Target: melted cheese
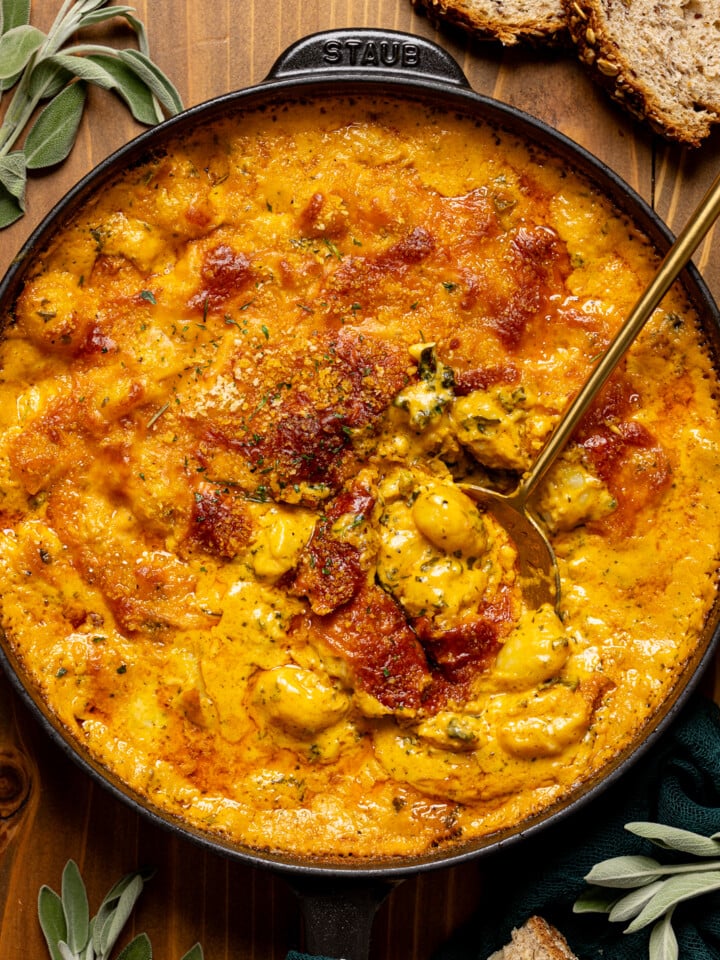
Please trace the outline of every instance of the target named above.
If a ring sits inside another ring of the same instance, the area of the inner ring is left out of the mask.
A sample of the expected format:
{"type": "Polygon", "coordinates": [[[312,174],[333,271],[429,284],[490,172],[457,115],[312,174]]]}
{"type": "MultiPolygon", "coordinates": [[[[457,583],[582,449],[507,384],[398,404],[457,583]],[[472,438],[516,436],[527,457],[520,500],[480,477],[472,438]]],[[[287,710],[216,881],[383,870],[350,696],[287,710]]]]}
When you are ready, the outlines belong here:
{"type": "Polygon", "coordinates": [[[28,675],[69,732],[136,791],[193,825],[247,846],[308,854],[370,856],[411,855],[520,824],[602,770],[659,710],[693,653],[714,598],[720,541],[720,422],[716,376],[695,316],[678,288],[668,296],[548,477],[536,501],[560,559],[561,611],[525,609],[517,581],[517,549],[492,515],[481,513],[456,485],[466,478],[509,488],[530,463],[652,272],[654,255],[632,226],[571,170],[499,131],[412,105],[358,99],[292,106],[219,122],[120,177],[76,216],[32,266],[0,345],[0,617],[28,675]]]}

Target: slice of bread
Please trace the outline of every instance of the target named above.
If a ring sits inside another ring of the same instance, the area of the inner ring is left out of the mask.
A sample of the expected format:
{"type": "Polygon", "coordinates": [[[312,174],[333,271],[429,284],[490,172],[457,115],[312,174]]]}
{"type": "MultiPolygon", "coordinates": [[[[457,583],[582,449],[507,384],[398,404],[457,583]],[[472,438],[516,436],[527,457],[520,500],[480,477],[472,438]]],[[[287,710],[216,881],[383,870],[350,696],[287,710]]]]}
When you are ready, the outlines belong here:
{"type": "Polygon", "coordinates": [[[532,916],[522,927],[512,930],[511,941],[500,950],[492,954],[487,960],[577,960],[576,956],[571,950],[562,934],[554,927],[538,916],[532,916]]]}
{"type": "Polygon", "coordinates": [[[696,146],[710,133],[713,124],[720,122],[720,3],[716,0],[564,0],[571,37],[578,48],[580,59],[616,100],[637,117],[647,119],[656,130],[671,139],[696,146]]]}
{"type": "Polygon", "coordinates": [[[537,45],[569,45],[569,40],[562,0],[412,0],[414,6],[425,11],[430,20],[450,23],[460,27],[476,37],[499,40],[503,45],[510,46],[520,43],[529,43],[537,45]]]}

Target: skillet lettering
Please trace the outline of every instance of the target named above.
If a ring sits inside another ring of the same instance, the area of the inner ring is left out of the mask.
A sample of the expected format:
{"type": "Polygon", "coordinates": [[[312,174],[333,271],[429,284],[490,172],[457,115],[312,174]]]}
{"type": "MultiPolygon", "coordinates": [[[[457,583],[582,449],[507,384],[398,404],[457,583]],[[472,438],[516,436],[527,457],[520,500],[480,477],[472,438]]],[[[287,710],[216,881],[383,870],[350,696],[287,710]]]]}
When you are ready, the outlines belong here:
{"type": "Polygon", "coordinates": [[[323,44],[323,59],[330,64],[346,64],[350,66],[391,66],[414,67],[419,65],[420,53],[417,44],[397,41],[366,41],[349,39],[345,41],[329,40],[323,44]]]}

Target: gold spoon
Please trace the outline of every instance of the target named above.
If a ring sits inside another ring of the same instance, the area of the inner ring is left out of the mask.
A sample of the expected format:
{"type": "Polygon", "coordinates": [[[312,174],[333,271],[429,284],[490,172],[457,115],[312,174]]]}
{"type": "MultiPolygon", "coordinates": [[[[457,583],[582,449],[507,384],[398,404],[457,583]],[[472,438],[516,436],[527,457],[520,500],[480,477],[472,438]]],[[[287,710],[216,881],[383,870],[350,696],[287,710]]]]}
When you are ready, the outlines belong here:
{"type": "Polygon", "coordinates": [[[567,443],[581,419],[624,355],[691,257],[698,245],[720,214],[720,173],[715,180],[660,264],[653,280],[637,302],[585,383],[561,417],[532,467],[523,477],[514,491],[506,494],[474,484],[462,484],[463,491],[492,513],[505,529],[517,547],[520,579],[525,600],[532,608],[548,603],[560,606],[560,578],[556,556],[542,523],[528,502],[547,472],[567,443]]]}

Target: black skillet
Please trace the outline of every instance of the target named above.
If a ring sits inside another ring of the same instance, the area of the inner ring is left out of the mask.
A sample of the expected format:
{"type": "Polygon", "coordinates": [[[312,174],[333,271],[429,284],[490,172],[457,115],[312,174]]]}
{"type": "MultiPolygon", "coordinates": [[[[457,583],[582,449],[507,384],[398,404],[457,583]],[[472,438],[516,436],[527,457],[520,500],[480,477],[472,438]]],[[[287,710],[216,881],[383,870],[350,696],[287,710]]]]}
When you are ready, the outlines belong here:
{"type": "MultiPolygon", "coordinates": [[[[32,234],[0,285],[0,318],[8,315],[22,287],[26,268],[81,205],[121,172],[159,150],[172,139],[220,117],[285,102],[337,95],[404,98],[475,118],[534,143],[585,175],[648,236],[662,254],[673,240],[669,231],[643,200],[606,166],[561,134],[517,110],[473,92],[458,64],[440,47],[420,37],[385,30],[359,29],[327,31],[303,39],[284,51],[262,84],[201,104],[144,133],[105,160],[66,195],[32,234]]],[[[367,960],[373,916],[379,904],[397,882],[416,873],[457,865],[473,858],[497,856],[578,812],[627,771],[662,735],[687,700],[711,658],[720,633],[720,603],[715,603],[695,655],[658,715],[651,718],[641,736],[604,769],[561,802],[539,815],[497,834],[413,858],[362,860],[300,857],[253,850],[196,829],[169,815],[135,794],[88,755],[51,714],[0,630],[0,660],[16,690],[51,736],[89,774],[143,816],[217,854],[283,875],[300,895],[305,925],[305,951],[348,960],[367,960]]],[[[686,269],[682,279],[716,357],[720,357],[720,312],[693,266],[686,269]]]]}

